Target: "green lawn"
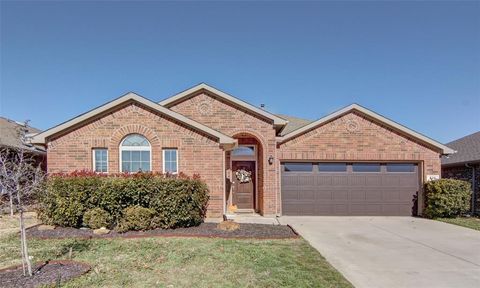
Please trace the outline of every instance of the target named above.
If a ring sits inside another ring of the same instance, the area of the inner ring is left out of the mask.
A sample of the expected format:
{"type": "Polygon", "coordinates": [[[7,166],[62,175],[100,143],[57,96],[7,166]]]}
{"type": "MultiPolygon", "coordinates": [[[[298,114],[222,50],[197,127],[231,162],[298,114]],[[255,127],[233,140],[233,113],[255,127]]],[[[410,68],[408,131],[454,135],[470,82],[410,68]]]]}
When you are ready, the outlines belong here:
{"type": "MultiPolygon", "coordinates": [[[[304,239],[276,240],[237,240],[194,238],[141,238],[143,239],[77,240],[73,239],[57,240],[39,240],[31,239],[28,244],[34,261],[50,259],[67,259],[69,248],[73,247],[73,259],[89,263],[93,266],[92,272],[66,283],[63,287],[352,287],[350,283],[338,272],[315,250],[304,239]]],[[[17,235],[11,234],[0,236],[0,268],[19,263],[20,252],[17,235]]]]}
{"type": "Polygon", "coordinates": [[[461,226],[469,228],[480,231],[480,218],[478,217],[458,217],[456,218],[437,218],[436,220],[444,222],[461,226]]]}

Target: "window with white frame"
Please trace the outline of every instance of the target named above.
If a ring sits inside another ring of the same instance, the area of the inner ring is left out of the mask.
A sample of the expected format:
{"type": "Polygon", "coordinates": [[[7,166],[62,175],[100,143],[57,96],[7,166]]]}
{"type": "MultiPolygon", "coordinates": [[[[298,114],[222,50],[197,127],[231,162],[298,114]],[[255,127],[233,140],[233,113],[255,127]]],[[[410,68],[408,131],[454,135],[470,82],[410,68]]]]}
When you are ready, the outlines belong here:
{"type": "Polygon", "coordinates": [[[178,153],[177,149],[171,148],[167,148],[169,149],[163,149],[163,172],[166,173],[174,173],[172,174],[178,173],[178,153]]]}
{"type": "Polygon", "coordinates": [[[93,171],[101,173],[107,173],[108,171],[108,150],[105,148],[95,148],[92,150],[93,162],[92,160],[93,166],[93,171]]]}
{"type": "Polygon", "coordinates": [[[120,145],[120,166],[121,172],[130,172],[151,171],[151,146],[149,141],[143,136],[139,134],[131,134],[124,138],[120,145]]]}

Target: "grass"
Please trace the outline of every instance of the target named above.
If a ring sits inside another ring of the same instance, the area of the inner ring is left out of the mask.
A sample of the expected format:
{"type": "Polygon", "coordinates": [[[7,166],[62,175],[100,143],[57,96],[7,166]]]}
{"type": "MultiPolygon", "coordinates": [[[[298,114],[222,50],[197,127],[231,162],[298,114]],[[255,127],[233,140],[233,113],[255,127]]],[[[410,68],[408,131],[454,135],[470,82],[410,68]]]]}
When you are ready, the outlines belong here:
{"type": "MultiPolygon", "coordinates": [[[[8,214],[0,214],[0,236],[5,235],[19,231],[19,218],[17,214],[12,217],[8,214]]],[[[36,213],[32,212],[27,212],[24,214],[24,218],[26,227],[30,227],[40,222],[36,219],[36,213]]]]}
{"type": "Polygon", "coordinates": [[[455,218],[437,218],[436,220],[456,225],[480,231],[480,218],[478,217],[457,217],[455,218]]]}
{"type": "MultiPolygon", "coordinates": [[[[71,259],[87,262],[92,266],[92,271],[87,274],[66,283],[61,287],[352,287],[350,283],[337,271],[314,249],[304,239],[274,240],[249,240],[190,238],[140,238],[142,239],[46,240],[29,239],[28,245],[34,262],[50,259],[67,259],[71,246],[73,251],[71,259]]],[[[19,258],[20,253],[18,236],[14,233],[0,235],[0,268],[20,263],[19,258]]]]}

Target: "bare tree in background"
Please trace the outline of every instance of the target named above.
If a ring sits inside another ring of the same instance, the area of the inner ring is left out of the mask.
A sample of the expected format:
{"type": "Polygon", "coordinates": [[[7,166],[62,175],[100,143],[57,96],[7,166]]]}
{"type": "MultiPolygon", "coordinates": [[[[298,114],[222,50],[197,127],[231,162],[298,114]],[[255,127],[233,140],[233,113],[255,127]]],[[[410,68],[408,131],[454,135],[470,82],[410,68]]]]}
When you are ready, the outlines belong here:
{"type": "MultiPolygon", "coordinates": [[[[0,185],[9,193],[11,205],[15,205],[16,209],[19,213],[21,248],[23,271],[24,275],[32,276],[32,267],[28,251],[26,236],[26,229],[24,219],[25,205],[26,201],[32,197],[40,188],[45,178],[45,174],[42,170],[40,166],[31,154],[25,153],[24,149],[16,148],[8,148],[0,154],[0,185]]],[[[28,130],[28,120],[24,126],[19,128],[19,136],[23,144],[29,145],[27,134],[28,130]]]]}

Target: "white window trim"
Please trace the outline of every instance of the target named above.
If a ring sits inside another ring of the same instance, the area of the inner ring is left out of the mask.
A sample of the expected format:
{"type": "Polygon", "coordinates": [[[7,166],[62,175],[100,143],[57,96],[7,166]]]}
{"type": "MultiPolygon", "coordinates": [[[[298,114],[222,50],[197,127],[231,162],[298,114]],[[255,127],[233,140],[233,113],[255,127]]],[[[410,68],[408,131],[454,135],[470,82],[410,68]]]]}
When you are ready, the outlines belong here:
{"type": "Polygon", "coordinates": [[[149,151],[149,157],[150,155],[149,164],[149,171],[142,171],[145,172],[152,172],[152,153],[151,144],[150,142],[144,135],[136,133],[126,135],[120,143],[119,146],[119,171],[122,173],[138,173],[136,172],[131,172],[123,171],[122,164],[122,152],[125,151],[149,151]],[[135,134],[139,135],[147,139],[149,146],[133,146],[123,147],[123,142],[131,135],[135,135],[135,134]]]}
{"type": "Polygon", "coordinates": [[[179,163],[178,159],[179,157],[179,153],[178,148],[162,148],[162,169],[163,173],[167,173],[165,169],[165,151],[168,150],[176,150],[176,161],[177,167],[176,172],[167,172],[173,174],[178,174],[180,169],[179,166],[180,166],[179,163]]]}
{"type": "Polygon", "coordinates": [[[93,171],[96,173],[109,173],[109,153],[108,148],[93,148],[92,151],[92,163],[93,171]],[[96,169],[96,160],[95,151],[97,150],[105,150],[106,152],[107,160],[106,158],[107,166],[107,171],[105,172],[97,172],[96,169]]]}

